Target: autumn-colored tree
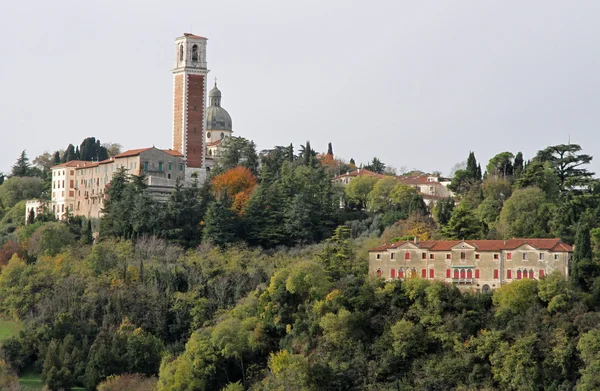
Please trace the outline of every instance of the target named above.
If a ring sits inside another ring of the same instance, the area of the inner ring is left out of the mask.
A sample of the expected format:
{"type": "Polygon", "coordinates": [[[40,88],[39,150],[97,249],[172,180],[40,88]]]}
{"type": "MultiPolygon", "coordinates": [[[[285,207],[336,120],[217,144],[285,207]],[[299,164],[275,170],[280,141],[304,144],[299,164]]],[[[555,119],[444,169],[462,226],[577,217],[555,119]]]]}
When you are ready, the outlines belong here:
{"type": "Polygon", "coordinates": [[[219,200],[225,196],[233,200],[232,209],[236,211],[238,214],[242,214],[243,209],[249,199],[257,184],[256,178],[248,168],[240,166],[238,166],[214,177],[211,181],[215,195],[219,200]]]}

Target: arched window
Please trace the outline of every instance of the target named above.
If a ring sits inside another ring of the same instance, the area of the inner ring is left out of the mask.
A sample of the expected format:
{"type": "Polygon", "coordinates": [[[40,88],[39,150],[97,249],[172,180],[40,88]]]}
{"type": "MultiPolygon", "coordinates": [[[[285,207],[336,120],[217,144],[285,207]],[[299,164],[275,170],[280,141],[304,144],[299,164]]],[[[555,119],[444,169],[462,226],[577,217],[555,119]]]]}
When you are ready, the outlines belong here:
{"type": "Polygon", "coordinates": [[[207,138],[209,138],[210,140],[211,136],[211,132],[207,132],[207,138]]]}
{"type": "Polygon", "coordinates": [[[404,278],[404,269],[402,268],[401,267],[398,271],[398,278],[404,278]]]}
{"type": "Polygon", "coordinates": [[[460,270],[460,277],[461,279],[465,279],[466,278],[466,274],[464,269],[462,270],[460,270]]]}
{"type": "Polygon", "coordinates": [[[183,61],[184,55],[183,44],[180,44],[179,47],[179,61],[183,61]]]}
{"type": "Polygon", "coordinates": [[[468,279],[472,279],[473,277],[472,270],[470,269],[468,269],[467,273],[467,277],[468,279]]]}
{"type": "Polygon", "coordinates": [[[524,269],[522,273],[523,273],[523,278],[526,279],[528,278],[528,273],[526,269],[524,269]]]}
{"type": "Polygon", "coordinates": [[[224,139],[225,136],[224,133],[221,133],[220,138],[223,139],[224,139]]]}
{"type": "Polygon", "coordinates": [[[192,61],[198,61],[198,47],[195,43],[192,47],[192,61]]]}
{"type": "Polygon", "coordinates": [[[459,277],[459,273],[458,269],[455,269],[453,275],[454,273],[454,279],[458,279],[459,277]]]}
{"type": "Polygon", "coordinates": [[[381,269],[377,269],[377,277],[381,277],[382,273],[381,269]]]}
{"type": "Polygon", "coordinates": [[[396,270],[392,268],[390,271],[390,277],[393,279],[397,278],[396,277],[396,270]]]}
{"type": "Polygon", "coordinates": [[[534,279],[534,272],[531,268],[529,272],[529,277],[530,279],[534,279]]]}
{"type": "Polygon", "coordinates": [[[210,157],[211,155],[212,157],[212,150],[209,149],[208,153],[210,157]]]}
{"type": "Polygon", "coordinates": [[[517,270],[516,279],[520,279],[522,278],[522,274],[521,270],[517,270]]]}
{"type": "Polygon", "coordinates": [[[540,279],[544,277],[544,270],[539,270],[539,277],[540,279]]]}
{"type": "Polygon", "coordinates": [[[411,273],[411,277],[413,277],[413,278],[417,276],[417,273],[416,268],[412,268],[411,273]]]}

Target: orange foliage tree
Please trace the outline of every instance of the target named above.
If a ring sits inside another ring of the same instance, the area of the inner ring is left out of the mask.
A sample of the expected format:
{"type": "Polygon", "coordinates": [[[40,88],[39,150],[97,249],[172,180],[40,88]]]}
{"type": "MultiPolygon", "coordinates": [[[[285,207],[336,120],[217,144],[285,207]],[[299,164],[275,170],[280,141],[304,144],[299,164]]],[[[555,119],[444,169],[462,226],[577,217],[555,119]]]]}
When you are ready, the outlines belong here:
{"type": "Polygon", "coordinates": [[[241,166],[238,166],[216,176],[211,180],[212,188],[217,198],[229,197],[233,202],[232,209],[236,211],[238,214],[242,214],[244,207],[249,199],[257,184],[257,180],[249,169],[241,166]]]}

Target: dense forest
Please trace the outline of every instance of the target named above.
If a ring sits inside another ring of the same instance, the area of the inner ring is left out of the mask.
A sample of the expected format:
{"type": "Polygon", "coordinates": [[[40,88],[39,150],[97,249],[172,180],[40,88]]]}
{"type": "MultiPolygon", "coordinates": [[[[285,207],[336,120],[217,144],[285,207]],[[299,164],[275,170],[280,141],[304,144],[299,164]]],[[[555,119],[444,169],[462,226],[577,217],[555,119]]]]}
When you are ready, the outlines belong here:
{"type": "Polygon", "coordinates": [[[585,167],[593,159],[574,144],[545,147],[527,161],[521,153],[501,152],[483,166],[472,153],[452,171],[450,188],[456,196],[427,207],[418,191],[397,179],[395,170],[376,158],[362,167],[385,176],[359,176],[344,187],[333,184],[333,176],[355,169],[356,163],[336,158],[330,144],[326,153],[318,153],[308,143],[296,151],[292,145],[257,152],[252,141],[231,137],[208,181],[177,186],[167,203],[158,203],[149,196],[143,177],[131,177],[123,170],[116,173],[108,189],[103,218],[98,221],[72,217],[57,223],[50,212],[28,217],[26,226],[24,200],[45,195],[49,176],[39,160],[31,167],[24,151],[0,188],[0,317],[24,324],[19,333],[0,343],[0,388],[18,390],[18,374],[32,370],[38,372],[49,390],[68,390],[76,386],[98,391],[137,390],[178,391],[241,390],[600,390],[600,182],[585,167]],[[462,292],[452,285],[415,278],[388,282],[367,275],[367,251],[377,245],[414,237],[421,239],[452,239],[528,237],[559,237],[575,246],[570,281],[557,274],[513,282],[488,295],[462,292]]]}

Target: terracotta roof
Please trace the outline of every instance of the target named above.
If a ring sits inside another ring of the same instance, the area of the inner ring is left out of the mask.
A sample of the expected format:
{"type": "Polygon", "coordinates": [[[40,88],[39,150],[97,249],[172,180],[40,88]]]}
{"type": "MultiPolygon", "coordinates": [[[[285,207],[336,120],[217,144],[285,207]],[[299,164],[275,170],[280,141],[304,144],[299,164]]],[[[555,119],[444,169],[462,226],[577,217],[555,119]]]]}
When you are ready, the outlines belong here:
{"type": "Polygon", "coordinates": [[[56,165],[51,167],[51,169],[53,169],[63,167],[77,167],[78,165],[82,165],[88,163],[88,164],[92,162],[86,161],[77,160],[73,160],[68,162],[67,162],[56,165]]]}
{"type": "Polygon", "coordinates": [[[207,143],[207,146],[212,146],[219,145],[223,142],[222,141],[220,138],[219,140],[212,142],[207,143]]]}
{"type": "Polygon", "coordinates": [[[207,38],[200,36],[189,33],[184,33],[184,36],[192,38],[207,39],[207,38]]]}
{"type": "MultiPolygon", "coordinates": [[[[147,147],[149,148],[144,148],[128,150],[112,157],[115,158],[119,158],[135,156],[139,155],[139,154],[152,149],[156,147],[147,147]]],[[[178,151],[170,149],[166,150],[160,150],[170,155],[178,157],[183,157],[183,155],[178,151]]]]}
{"type": "MultiPolygon", "coordinates": [[[[502,240],[465,240],[464,243],[474,247],[479,251],[492,251],[513,250],[525,244],[527,244],[539,250],[548,250],[556,252],[572,252],[573,248],[571,245],[564,243],[558,238],[540,239],[542,238],[512,238],[514,239],[502,240]]],[[[458,244],[463,243],[461,240],[443,240],[439,241],[422,241],[417,243],[404,241],[394,243],[390,245],[383,245],[369,250],[369,252],[378,252],[399,247],[406,243],[411,243],[422,249],[426,249],[432,251],[449,251],[458,244]]]]}
{"type": "Polygon", "coordinates": [[[369,170],[363,168],[348,172],[349,173],[339,175],[334,178],[335,179],[347,177],[354,177],[367,175],[370,176],[374,176],[380,178],[386,177],[385,176],[385,175],[373,172],[369,170]]]}

